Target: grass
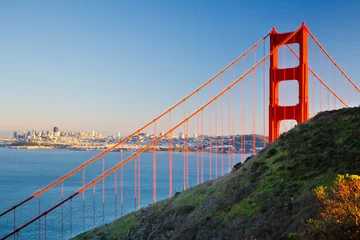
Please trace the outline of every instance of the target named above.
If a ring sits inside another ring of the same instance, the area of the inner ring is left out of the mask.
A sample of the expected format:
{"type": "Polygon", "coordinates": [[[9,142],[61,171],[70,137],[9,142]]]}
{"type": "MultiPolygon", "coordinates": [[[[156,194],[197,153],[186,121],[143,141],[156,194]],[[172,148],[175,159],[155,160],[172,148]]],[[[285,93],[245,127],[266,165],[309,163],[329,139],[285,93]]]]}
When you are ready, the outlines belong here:
{"type": "Polygon", "coordinates": [[[109,234],[110,232],[112,236],[116,236],[121,233],[129,230],[133,226],[135,222],[135,218],[134,214],[129,214],[125,216],[124,216],[120,222],[119,220],[119,224],[111,224],[109,227],[109,234]]]}
{"type": "Polygon", "coordinates": [[[245,199],[239,203],[233,206],[228,214],[229,217],[236,217],[240,215],[246,218],[252,214],[256,213],[260,208],[260,206],[250,198],[249,199],[245,199]]]}

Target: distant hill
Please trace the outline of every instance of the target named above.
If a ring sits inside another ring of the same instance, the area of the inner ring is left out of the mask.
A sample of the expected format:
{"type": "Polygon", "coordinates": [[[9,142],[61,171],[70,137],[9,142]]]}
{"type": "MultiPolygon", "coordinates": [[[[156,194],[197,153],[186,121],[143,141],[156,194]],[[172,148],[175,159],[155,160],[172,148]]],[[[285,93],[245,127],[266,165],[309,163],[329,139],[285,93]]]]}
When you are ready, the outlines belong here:
{"type": "Polygon", "coordinates": [[[300,234],[305,228],[302,222],[317,215],[317,210],[314,206],[314,199],[312,191],[316,186],[333,184],[337,174],[360,174],[360,107],[330,111],[321,113],[308,121],[281,135],[279,139],[262,151],[256,156],[248,159],[242,166],[236,165],[232,173],[220,178],[189,189],[178,194],[174,197],[157,203],[125,216],[111,223],[80,235],[75,239],[287,239],[290,233],[300,234]]]}

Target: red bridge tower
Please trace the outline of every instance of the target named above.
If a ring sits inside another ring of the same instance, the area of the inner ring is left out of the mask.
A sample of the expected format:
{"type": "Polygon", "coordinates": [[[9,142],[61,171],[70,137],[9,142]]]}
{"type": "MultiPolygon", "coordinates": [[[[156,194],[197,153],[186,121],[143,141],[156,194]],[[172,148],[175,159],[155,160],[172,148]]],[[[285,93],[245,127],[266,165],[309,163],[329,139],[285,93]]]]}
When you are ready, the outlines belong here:
{"type": "MultiPolygon", "coordinates": [[[[269,124],[269,141],[272,142],[279,137],[280,123],[283,120],[296,120],[298,124],[308,120],[309,116],[308,91],[308,30],[303,22],[301,29],[285,44],[299,43],[299,65],[293,68],[278,69],[278,51],[277,49],[271,57],[270,55],[270,83],[269,124]],[[299,103],[293,106],[279,106],[279,83],[282,81],[288,81],[290,80],[297,80],[299,88],[299,103]]],[[[270,35],[270,52],[292,33],[278,33],[274,28],[270,35]]]]}

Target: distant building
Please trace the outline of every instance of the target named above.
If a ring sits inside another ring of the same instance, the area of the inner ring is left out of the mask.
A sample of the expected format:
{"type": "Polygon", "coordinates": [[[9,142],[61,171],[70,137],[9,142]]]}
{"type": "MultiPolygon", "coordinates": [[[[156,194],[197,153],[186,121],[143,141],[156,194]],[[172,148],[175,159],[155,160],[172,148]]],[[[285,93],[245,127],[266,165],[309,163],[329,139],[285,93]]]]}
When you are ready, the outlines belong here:
{"type": "Polygon", "coordinates": [[[18,137],[18,136],[17,132],[15,132],[14,131],[13,136],[16,140],[18,137]]]}
{"type": "Polygon", "coordinates": [[[59,128],[58,127],[54,127],[53,130],[54,133],[59,132],[59,128]]]}
{"type": "Polygon", "coordinates": [[[193,136],[195,138],[199,137],[198,136],[197,133],[194,133],[193,136]]]}
{"type": "Polygon", "coordinates": [[[52,132],[49,130],[46,131],[46,136],[51,137],[53,136],[53,132],[52,132]]]}
{"type": "Polygon", "coordinates": [[[94,130],[92,130],[91,136],[94,138],[96,135],[94,130]]]}
{"type": "Polygon", "coordinates": [[[117,137],[120,138],[121,136],[120,132],[117,132],[117,137]]]}
{"type": "Polygon", "coordinates": [[[82,131],[78,133],[77,132],[77,136],[82,137],[80,138],[84,138],[88,136],[88,133],[82,131]]]}

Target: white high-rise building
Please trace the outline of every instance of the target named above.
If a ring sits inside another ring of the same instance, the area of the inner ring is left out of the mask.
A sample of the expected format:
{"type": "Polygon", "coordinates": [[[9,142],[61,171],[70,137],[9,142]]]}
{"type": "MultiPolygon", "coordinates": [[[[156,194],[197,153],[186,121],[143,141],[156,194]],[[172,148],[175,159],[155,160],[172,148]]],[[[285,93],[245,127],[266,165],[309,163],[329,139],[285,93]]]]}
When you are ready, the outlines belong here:
{"type": "Polygon", "coordinates": [[[185,137],[185,133],[184,135],[181,131],[179,134],[179,138],[184,139],[185,137]]]}
{"type": "Polygon", "coordinates": [[[198,136],[197,133],[194,133],[193,136],[195,138],[199,137],[198,136]]]}
{"type": "Polygon", "coordinates": [[[120,132],[117,132],[117,137],[120,138],[121,136],[120,132]]]}
{"type": "Polygon", "coordinates": [[[94,129],[91,134],[92,137],[94,138],[96,135],[94,129]]]}

